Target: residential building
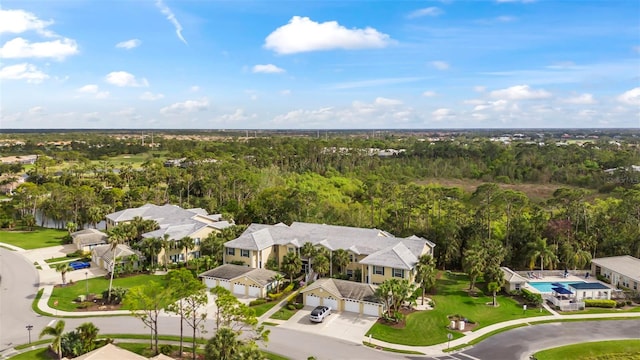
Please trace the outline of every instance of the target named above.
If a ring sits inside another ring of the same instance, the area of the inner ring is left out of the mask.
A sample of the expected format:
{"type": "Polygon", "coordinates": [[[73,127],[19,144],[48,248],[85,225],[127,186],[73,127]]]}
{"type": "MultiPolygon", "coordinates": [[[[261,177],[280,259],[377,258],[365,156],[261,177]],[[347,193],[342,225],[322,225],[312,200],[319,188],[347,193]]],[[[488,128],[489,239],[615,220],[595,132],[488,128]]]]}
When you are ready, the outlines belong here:
{"type": "Polygon", "coordinates": [[[178,206],[168,204],[160,205],[147,204],[137,208],[126,209],[106,216],[106,226],[107,230],[117,225],[133,221],[137,217],[147,220],[154,220],[158,225],[160,229],[143,234],[142,238],[157,238],[170,240],[173,244],[167,249],[162,249],[157,255],[156,263],[164,264],[166,258],[169,263],[185,262],[191,259],[200,257],[200,242],[213,232],[217,232],[232,225],[229,221],[222,220],[222,214],[207,214],[206,210],[200,208],[184,209],[178,206]],[[188,250],[186,256],[184,248],[178,242],[186,236],[194,240],[194,247],[188,250]]]}
{"type": "Polygon", "coordinates": [[[384,311],[384,306],[375,295],[375,286],[356,282],[329,278],[323,278],[316,281],[312,284],[300,292],[303,294],[303,302],[305,306],[316,306],[321,305],[330,307],[334,311],[344,311],[373,316],[381,316],[384,311]]]}
{"type": "Polygon", "coordinates": [[[517,291],[521,290],[528,281],[528,280],[507,267],[500,267],[503,272],[505,281],[505,289],[508,291],[517,291]]]}
{"type": "MultiPolygon", "coordinates": [[[[294,222],[290,226],[282,223],[274,225],[251,224],[240,237],[225,243],[224,263],[242,264],[254,268],[265,268],[269,260],[274,261],[279,265],[287,252],[299,252],[305,243],[310,243],[315,247],[328,249],[331,264],[328,276],[340,270],[351,279],[369,284],[381,284],[384,280],[393,278],[404,279],[413,282],[415,277],[415,267],[421,254],[433,254],[434,243],[416,236],[398,238],[382,230],[320,224],[294,222]],[[350,260],[345,269],[338,269],[333,262],[333,254],[338,248],[348,252],[350,260]]],[[[303,262],[306,271],[312,271],[312,262],[303,257],[303,262]]]]}
{"type": "MultiPolygon", "coordinates": [[[[110,245],[96,245],[91,251],[91,261],[99,267],[109,272],[113,269],[114,263],[113,265],[114,252],[110,245]]],[[[142,253],[131,249],[128,245],[118,244],[115,250],[116,265],[123,265],[131,261],[131,256],[136,255],[139,259],[132,264],[134,268],[137,268],[142,257],[142,253]]]]}
{"type": "Polygon", "coordinates": [[[597,276],[600,276],[605,279],[613,285],[618,287],[622,287],[630,289],[636,292],[640,292],[640,259],[634,257],[629,255],[625,255],[621,256],[600,258],[596,258],[591,261],[591,272],[597,276]]]}
{"type": "Polygon", "coordinates": [[[209,288],[219,286],[224,288],[239,296],[261,298],[266,297],[269,291],[276,288],[277,284],[274,278],[278,273],[274,271],[260,268],[252,268],[245,266],[230,264],[225,264],[198,275],[202,279],[204,284],[209,288]]]}
{"type": "Polygon", "coordinates": [[[95,246],[107,244],[107,235],[99,230],[90,228],[91,229],[85,229],[71,233],[72,241],[76,246],[76,249],[81,251],[90,252],[95,246]]]}

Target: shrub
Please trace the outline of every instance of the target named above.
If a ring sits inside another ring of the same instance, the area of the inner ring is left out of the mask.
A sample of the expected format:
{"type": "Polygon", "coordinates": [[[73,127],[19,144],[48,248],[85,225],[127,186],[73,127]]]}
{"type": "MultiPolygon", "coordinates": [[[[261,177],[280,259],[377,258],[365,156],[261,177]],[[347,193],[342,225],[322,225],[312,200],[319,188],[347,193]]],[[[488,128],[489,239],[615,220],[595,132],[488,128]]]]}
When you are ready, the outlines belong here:
{"type": "Polygon", "coordinates": [[[80,303],[75,307],[78,309],[85,309],[94,304],[91,302],[85,301],[80,303]]]}
{"type": "Polygon", "coordinates": [[[617,300],[616,305],[615,307],[617,308],[621,308],[625,306],[626,305],[625,301],[618,301],[617,300]]]}
{"type": "Polygon", "coordinates": [[[173,346],[169,344],[162,344],[159,349],[160,353],[165,355],[169,355],[171,354],[173,350],[173,346]]]}
{"type": "Polygon", "coordinates": [[[627,300],[625,301],[626,305],[630,306],[631,304],[632,306],[632,301],[631,300],[627,300]]]}
{"type": "Polygon", "coordinates": [[[295,306],[295,308],[299,310],[303,308],[304,306],[304,304],[300,303],[296,303],[295,306]]]}
{"type": "Polygon", "coordinates": [[[66,255],[66,257],[79,257],[83,256],[83,252],[79,250],[77,250],[73,252],[66,255]]]}
{"type": "Polygon", "coordinates": [[[258,299],[251,301],[249,304],[249,306],[256,306],[261,305],[267,302],[266,299],[258,299]]]}
{"type": "Polygon", "coordinates": [[[291,304],[288,304],[287,307],[288,310],[294,310],[296,309],[295,305],[291,304]]]}
{"type": "Polygon", "coordinates": [[[533,306],[535,307],[539,306],[544,303],[541,295],[536,293],[533,293],[525,289],[522,289],[521,291],[524,299],[527,303],[527,305],[533,306]]]}
{"type": "Polygon", "coordinates": [[[268,296],[271,300],[275,300],[279,299],[282,295],[282,293],[269,293],[268,296]]]}
{"type": "Polygon", "coordinates": [[[284,288],[283,293],[291,292],[293,289],[294,285],[293,283],[289,283],[289,285],[285,287],[285,290],[284,288]]]}
{"type": "Polygon", "coordinates": [[[584,300],[586,308],[587,307],[593,307],[608,308],[612,308],[616,307],[617,303],[615,300],[600,300],[586,299],[584,300]]]}

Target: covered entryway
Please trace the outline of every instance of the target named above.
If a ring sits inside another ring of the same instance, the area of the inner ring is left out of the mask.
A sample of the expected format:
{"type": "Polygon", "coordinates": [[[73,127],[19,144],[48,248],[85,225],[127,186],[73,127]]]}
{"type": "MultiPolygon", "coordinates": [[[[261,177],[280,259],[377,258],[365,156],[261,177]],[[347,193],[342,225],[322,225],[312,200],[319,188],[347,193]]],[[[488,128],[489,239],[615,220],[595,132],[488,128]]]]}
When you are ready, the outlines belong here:
{"type": "Polygon", "coordinates": [[[363,302],[363,314],[368,315],[375,316],[379,316],[380,314],[382,305],[377,303],[375,303],[363,302]]]}
{"type": "Polygon", "coordinates": [[[344,300],[344,304],[345,306],[344,311],[358,313],[360,313],[360,301],[350,299],[346,299],[344,300]]]}
{"type": "Polygon", "coordinates": [[[312,294],[307,294],[305,297],[305,305],[314,307],[320,305],[320,297],[316,296],[312,294]]]}
{"type": "Polygon", "coordinates": [[[326,306],[330,307],[332,311],[339,311],[338,302],[338,300],[330,296],[329,297],[323,298],[323,305],[326,306]]]}

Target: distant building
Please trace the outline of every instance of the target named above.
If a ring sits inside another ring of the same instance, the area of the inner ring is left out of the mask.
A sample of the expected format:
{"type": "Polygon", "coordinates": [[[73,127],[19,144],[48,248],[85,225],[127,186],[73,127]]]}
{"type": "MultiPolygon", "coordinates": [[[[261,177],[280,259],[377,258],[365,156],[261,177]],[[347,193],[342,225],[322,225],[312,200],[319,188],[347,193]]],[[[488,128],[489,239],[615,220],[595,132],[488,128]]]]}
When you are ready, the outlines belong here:
{"type": "Polygon", "coordinates": [[[592,274],[601,276],[609,281],[613,285],[619,287],[624,287],[639,293],[640,285],[640,259],[628,255],[620,256],[593,259],[591,262],[591,268],[592,274]]]}

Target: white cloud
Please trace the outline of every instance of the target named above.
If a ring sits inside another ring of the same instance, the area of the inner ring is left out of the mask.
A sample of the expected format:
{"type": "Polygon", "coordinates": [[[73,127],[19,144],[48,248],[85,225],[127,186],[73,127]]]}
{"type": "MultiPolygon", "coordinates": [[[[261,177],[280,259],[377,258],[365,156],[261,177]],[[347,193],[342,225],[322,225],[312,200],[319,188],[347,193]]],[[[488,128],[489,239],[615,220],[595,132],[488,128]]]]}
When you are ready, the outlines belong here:
{"type": "Polygon", "coordinates": [[[450,66],[447,62],[443,61],[434,61],[430,62],[430,65],[437,69],[442,71],[446,70],[450,68],[450,66]]]}
{"type": "Polygon", "coordinates": [[[425,97],[434,97],[438,95],[435,91],[426,91],[422,93],[422,96],[425,97]]]}
{"type": "Polygon", "coordinates": [[[563,100],[563,102],[571,104],[587,105],[596,103],[596,101],[593,96],[594,95],[586,93],[577,96],[568,98],[563,100]]]}
{"type": "Polygon", "coordinates": [[[84,93],[88,93],[93,94],[97,93],[99,89],[98,86],[98,85],[93,84],[89,84],[82,87],[76,90],[79,92],[84,93]]]}
{"type": "Polygon", "coordinates": [[[30,43],[28,40],[19,37],[8,41],[0,48],[0,57],[5,58],[53,58],[58,60],[62,60],[68,56],[77,54],[79,52],[77,44],[74,40],[66,38],[50,41],[30,43]]]}
{"type": "Polygon", "coordinates": [[[542,99],[551,97],[551,93],[548,92],[542,89],[538,90],[531,89],[528,85],[517,85],[504,89],[496,90],[491,92],[490,95],[491,97],[499,99],[516,100],[527,100],[542,99]]]}
{"type": "Polygon", "coordinates": [[[474,107],[473,111],[491,110],[498,111],[503,111],[507,109],[508,101],[504,100],[500,100],[483,102],[478,104],[474,107]]]}
{"type": "Polygon", "coordinates": [[[473,89],[476,93],[477,92],[482,93],[486,91],[486,86],[482,86],[478,85],[479,86],[474,86],[473,89]]]}
{"type": "Polygon", "coordinates": [[[254,66],[253,65],[252,72],[255,73],[281,73],[285,72],[285,70],[276,66],[276,65],[271,64],[267,64],[261,65],[263,64],[259,64],[254,66]]]}
{"type": "Polygon", "coordinates": [[[192,86],[190,88],[191,93],[192,92],[198,92],[200,89],[200,87],[196,85],[192,86]]]}
{"type": "Polygon", "coordinates": [[[129,50],[129,49],[133,49],[141,45],[141,41],[138,39],[131,39],[129,40],[117,43],[115,46],[117,48],[121,48],[129,50]]]}
{"type": "Polygon", "coordinates": [[[239,108],[232,113],[228,114],[224,114],[218,117],[216,120],[223,122],[237,122],[246,121],[251,119],[255,119],[258,115],[254,114],[249,115],[245,113],[243,109],[239,108]]]}
{"type": "Polygon", "coordinates": [[[44,108],[41,106],[34,106],[28,110],[28,113],[31,115],[40,115],[40,114],[44,113],[44,108]]]}
{"type": "Polygon", "coordinates": [[[401,105],[403,102],[399,100],[395,99],[391,99],[382,97],[377,97],[374,102],[377,105],[386,106],[390,106],[401,105]]]}
{"type": "Polygon", "coordinates": [[[264,47],[274,51],[279,54],[291,54],[305,52],[338,49],[351,49],[382,48],[387,46],[391,41],[389,35],[380,32],[373,28],[369,27],[362,29],[348,29],[335,21],[331,21],[320,23],[314,21],[307,17],[293,16],[288,23],[278,28],[266,37],[264,47]]]}
{"type": "Polygon", "coordinates": [[[187,42],[184,38],[182,34],[183,29],[181,25],[177,19],[174,14],[168,6],[166,6],[162,0],[156,0],[156,5],[165,16],[167,20],[171,22],[175,28],[176,34],[181,41],[185,44],[187,44],[187,42]]]}
{"type": "Polygon", "coordinates": [[[436,7],[426,7],[428,8],[424,8],[416,10],[407,15],[407,18],[411,19],[416,18],[427,16],[431,16],[433,17],[438,16],[444,13],[440,8],[436,7]]]}
{"type": "Polygon", "coordinates": [[[164,95],[160,93],[155,94],[151,92],[143,92],[145,93],[141,94],[139,98],[142,100],[151,101],[159,100],[160,99],[164,98],[164,95]]]}
{"type": "Polygon", "coordinates": [[[422,77],[401,77],[399,78],[385,78],[366,80],[359,81],[345,82],[336,84],[331,88],[336,89],[346,89],[367,87],[371,87],[387,85],[394,84],[414,82],[419,81],[423,79],[422,77]]]}
{"type": "Polygon", "coordinates": [[[209,107],[209,100],[206,98],[202,98],[198,100],[187,100],[183,102],[178,102],[162,108],[160,110],[161,113],[165,115],[173,115],[189,113],[194,112],[207,110],[209,107]]]}
{"type": "Polygon", "coordinates": [[[17,34],[32,30],[33,30],[42,35],[48,37],[55,36],[52,32],[46,29],[49,25],[53,24],[53,21],[44,21],[40,19],[32,13],[20,9],[12,10],[6,10],[0,9],[0,34],[5,33],[12,33],[17,34]]]}
{"type": "Polygon", "coordinates": [[[625,92],[617,97],[617,100],[621,102],[629,105],[640,106],[640,87],[637,87],[632,89],[625,92]]]}
{"type": "Polygon", "coordinates": [[[97,93],[96,92],[95,98],[98,99],[105,99],[109,97],[110,96],[110,92],[108,91],[102,91],[97,93]]]}
{"type": "Polygon", "coordinates": [[[432,116],[438,121],[441,121],[452,117],[455,116],[455,112],[453,110],[446,108],[439,108],[432,112],[432,116]]]}
{"type": "Polygon", "coordinates": [[[123,71],[116,71],[110,73],[105,76],[105,81],[110,84],[121,87],[144,87],[148,86],[148,81],[143,78],[141,80],[137,80],[133,74],[123,71]]]}
{"type": "Polygon", "coordinates": [[[30,83],[39,83],[50,77],[38,69],[35,65],[26,63],[22,63],[20,64],[11,65],[0,68],[0,79],[11,80],[26,80],[30,83]]]}

